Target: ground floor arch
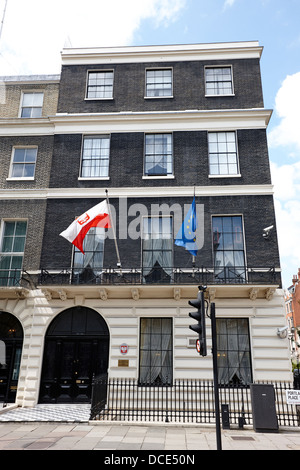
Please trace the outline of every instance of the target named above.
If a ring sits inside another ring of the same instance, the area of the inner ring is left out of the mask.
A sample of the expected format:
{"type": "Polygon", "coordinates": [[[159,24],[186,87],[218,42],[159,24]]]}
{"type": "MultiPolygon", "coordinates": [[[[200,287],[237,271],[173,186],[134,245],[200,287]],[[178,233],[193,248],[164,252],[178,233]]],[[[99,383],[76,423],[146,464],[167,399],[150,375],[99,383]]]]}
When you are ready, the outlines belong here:
{"type": "Polygon", "coordinates": [[[11,403],[15,402],[15,399],[17,390],[23,342],[23,329],[19,320],[13,315],[11,313],[0,311],[0,402],[11,403]]]}
{"type": "Polygon", "coordinates": [[[67,309],[59,314],[50,324],[45,335],[45,340],[39,400],[40,403],[89,403],[91,399],[93,377],[107,372],[109,353],[109,332],[106,322],[99,313],[92,309],[80,306],[67,309]]]}

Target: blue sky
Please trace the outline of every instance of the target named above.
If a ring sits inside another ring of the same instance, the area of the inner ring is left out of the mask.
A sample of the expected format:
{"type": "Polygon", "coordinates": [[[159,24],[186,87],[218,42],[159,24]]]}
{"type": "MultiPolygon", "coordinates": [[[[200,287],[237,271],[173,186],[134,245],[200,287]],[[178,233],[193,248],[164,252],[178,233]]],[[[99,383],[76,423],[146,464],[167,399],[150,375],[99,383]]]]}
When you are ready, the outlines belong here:
{"type": "Polygon", "coordinates": [[[66,44],[75,47],[177,44],[231,42],[257,40],[264,48],[261,65],[265,107],[274,111],[268,130],[269,151],[275,194],[276,213],[284,287],[289,287],[293,275],[297,274],[300,264],[300,106],[300,0],[125,0],[84,0],[0,0],[0,16],[2,20],[5,6],[6,10],[0,38],[0,75],[60,73],[60,51],[66,44]]]}

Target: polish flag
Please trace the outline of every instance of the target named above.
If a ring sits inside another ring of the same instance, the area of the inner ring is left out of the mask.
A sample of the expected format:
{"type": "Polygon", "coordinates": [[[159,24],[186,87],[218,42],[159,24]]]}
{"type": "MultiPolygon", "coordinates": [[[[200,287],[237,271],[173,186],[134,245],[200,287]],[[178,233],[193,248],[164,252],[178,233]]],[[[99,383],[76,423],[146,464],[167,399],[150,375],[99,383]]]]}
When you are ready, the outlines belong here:
{"type": "Polygon", "coordinates": [[[103,201],[90,209],[72,222],[72,224],[64,231],[60,233],[60,235],[76,246],[83,254],[85,254],[83,250],[83,241],[86,235],[91,227],[96,227],[109,228],[111,227],[109,214],[107,201],[103,199],[103,201]]]}

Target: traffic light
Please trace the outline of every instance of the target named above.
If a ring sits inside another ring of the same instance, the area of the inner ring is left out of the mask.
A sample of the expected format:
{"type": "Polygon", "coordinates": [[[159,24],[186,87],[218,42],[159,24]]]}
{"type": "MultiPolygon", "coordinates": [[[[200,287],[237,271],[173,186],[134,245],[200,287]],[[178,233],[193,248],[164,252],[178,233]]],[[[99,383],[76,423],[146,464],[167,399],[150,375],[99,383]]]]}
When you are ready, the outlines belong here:
{"type": "Polygon", "coordinates": [[[199,349],[197,348],[200,355],[205,356],[207,355],[206,339],[205,318],[205,310],[204,291],[200,290],[198,294],[197,299],[188,301],[189,305],[190,305],[198,310],[195,312],[189,312],[189,316],[197,321],[197,325],[190,325],[189,328],[198,334],[199,349]]]}

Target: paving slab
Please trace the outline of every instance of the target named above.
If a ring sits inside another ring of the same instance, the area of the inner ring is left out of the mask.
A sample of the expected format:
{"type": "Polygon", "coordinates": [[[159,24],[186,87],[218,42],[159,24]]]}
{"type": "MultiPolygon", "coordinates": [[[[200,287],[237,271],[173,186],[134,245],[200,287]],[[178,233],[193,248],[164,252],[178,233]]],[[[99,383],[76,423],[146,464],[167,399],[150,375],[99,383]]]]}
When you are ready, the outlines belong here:
{"type": "MultiPolygon", "coordinates": [[[[187,452],[193,455],[198,451],[211,450],[217,450],[215,427],[180,423],[110,422],[89,421],[89,405],[75,406],[71,407],[47,405],[30,409],[16,408],[0,414],[0,450],[100,450],[105,453],[113,451],[119,452],[161,452],[187,452]]],[[[300,427],[279,429],[279,432],[261,433],[255,432],[252,428],[221,430],[222,450],[300,450],[300,427]]]]}

